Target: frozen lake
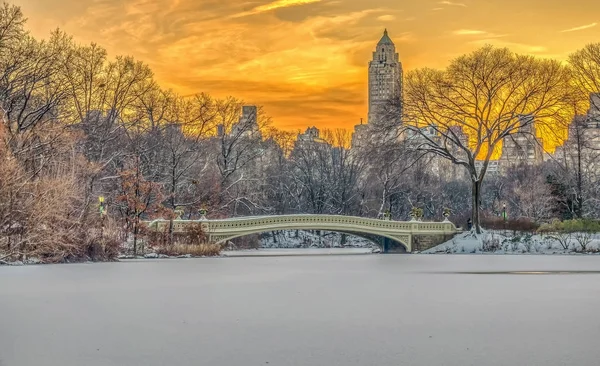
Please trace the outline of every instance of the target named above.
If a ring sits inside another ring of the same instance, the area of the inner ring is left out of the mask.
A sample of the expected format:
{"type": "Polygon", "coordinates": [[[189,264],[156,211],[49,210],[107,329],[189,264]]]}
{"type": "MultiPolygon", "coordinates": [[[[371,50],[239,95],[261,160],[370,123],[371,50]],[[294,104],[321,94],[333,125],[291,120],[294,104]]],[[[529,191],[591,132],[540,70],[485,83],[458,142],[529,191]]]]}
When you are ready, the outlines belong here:
{"type": "Polygon", "coordinates": [[[600,361],[600,256],[537,256],[328,255],[322,256],[248,257],[169,260],[149,260],[121,263],[12,267],[0,267],[0,366],[38,365],[51,366],[121,366],[206,365],[217,366],[366,365],[370,366],[431,365],[459,366],[478,365],[560,365],[597,366],[600,361]]]}
{"type": "Polygon", "coordinates": [[[227,257],[261,256],[303,256],[326,255],[343,255],[366,254],[371,254],[374,250],[371,248],[314,248],[292,249],[288,249],[284,248],[280,249],[270,248],[262,248],[258,250],[253,249],[247,250],[241,250],[223,251],[222,254],[227,257]]]}

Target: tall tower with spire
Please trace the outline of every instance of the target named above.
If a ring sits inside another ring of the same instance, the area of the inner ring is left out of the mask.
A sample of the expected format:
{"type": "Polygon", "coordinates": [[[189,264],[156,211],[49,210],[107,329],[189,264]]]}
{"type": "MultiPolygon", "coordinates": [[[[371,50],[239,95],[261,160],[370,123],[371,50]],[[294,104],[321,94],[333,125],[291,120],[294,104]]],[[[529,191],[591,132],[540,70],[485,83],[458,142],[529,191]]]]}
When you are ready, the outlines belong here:
{"type": "Polygon", "coordinates": [[[390,103],[396,104],[401,106],[403,83],[403,74],[402,65],[399,59],[399,55],[396,51],[395,46],[389,35],[386,28],[382,37],[378,43],[372,59],[369,63],[369,68],[368,85],[369,89],[368,104],[368,120],[369,124],[376,124],[382,121],[386,116],[390,103]]]}

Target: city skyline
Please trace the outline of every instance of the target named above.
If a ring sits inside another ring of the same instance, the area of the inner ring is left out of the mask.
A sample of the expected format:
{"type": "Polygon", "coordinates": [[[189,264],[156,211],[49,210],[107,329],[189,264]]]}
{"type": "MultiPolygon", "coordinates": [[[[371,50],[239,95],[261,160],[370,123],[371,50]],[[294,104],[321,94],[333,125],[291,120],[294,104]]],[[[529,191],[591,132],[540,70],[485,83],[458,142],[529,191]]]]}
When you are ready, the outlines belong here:
{"type": "Polygon", "coordinates": [[[473,1],[407,1],[398,6],[395,1],[381,1],[287,0],[240,2],[233,1],[141,0],[65,1],[61,7],[53,7],[43,0],[20,0],[11,2],[22,7],[29,20],[27,27],[35,37],[46,37],[53,28],[60,27],[81,43],[95,42],[107,49],[111,57],[121,54],[131,55],[151,66],[162,86],[183,94],[206,92],[216,97],[235,96],[250,104],[263,105],[277,128],[297,130],[314,125],[320,128],[351,128],[363,118],[366,122],[368,109],[368,64],[377,41],[387,27],[406,71],[421,67],[443,67],[453,58],[487,44],[509,47],[513,51],[564,60],[567,55],[600,37],[600,20],[592,9],[597,6],[594,1],[578,0],[566,5],[558,1],[529,1],[525,3],[514,1],[491,1],[484,4],[473,1]]]}

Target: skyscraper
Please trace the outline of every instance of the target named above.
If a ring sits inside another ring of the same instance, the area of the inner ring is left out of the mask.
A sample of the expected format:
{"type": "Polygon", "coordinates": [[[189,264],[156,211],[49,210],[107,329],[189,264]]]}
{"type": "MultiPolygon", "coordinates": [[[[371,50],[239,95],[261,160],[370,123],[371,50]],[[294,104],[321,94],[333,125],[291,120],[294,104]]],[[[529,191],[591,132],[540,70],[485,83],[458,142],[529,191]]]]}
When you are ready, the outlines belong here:
{"type": "Polygon", "coordinates": [[[403,72],[401,63],[393,41],[390,39],[386,28],[382,37],[378,43],[372,59],[369,63],[369,78],[368,82],[369,92],[369,101],[368,124],[376,124],[382,121],[390,104],[401,105],[403,83],[402,78],[403,72]]]}
{"type": "Polygon", "coordinates": [[[371,142],[385,140],[386,130],[392,137],[395,131],[389,129],[396,121],[399,125],[402,112],[401,106],[403,82],[402,78],[403,72],[395,46],[386,29],[373,54],[373,58],[369,63],[368,90],[368,115],[367,124],[363,124],[361,118],[361,124],[355,126],[352,138],[352,148],[360,148],[366,146],[371,142]]]}

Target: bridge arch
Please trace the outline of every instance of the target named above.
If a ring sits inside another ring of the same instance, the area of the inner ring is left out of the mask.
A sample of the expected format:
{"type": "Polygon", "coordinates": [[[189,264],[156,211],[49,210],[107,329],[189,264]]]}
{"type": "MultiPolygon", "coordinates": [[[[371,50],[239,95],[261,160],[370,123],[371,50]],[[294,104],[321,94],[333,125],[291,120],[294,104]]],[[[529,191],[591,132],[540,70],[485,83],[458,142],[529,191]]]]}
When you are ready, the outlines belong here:
{"type": "Polygon", "coordinates": [[[357,236],[367,240],[376,245],[384,252],[390,247],[386,244],[386,239],[403,248],[404,252],[410,252],[410,245],[403,241],[390,235],[383,234],[373,231],[368,232],[364,231],[359,232],[347,230],[343,230],[336,228],[327,228],[322,226],[316,227],[306,227],[288,226],[282,225],[275,228],[251,230],[247,232],[224,236],[219,236],[214,238],[215,244],[224,244],[231,240],[249,235],[258,234],[275,231],[311,230],[317,230],[333,232],[355,236],[357,236]]]}

